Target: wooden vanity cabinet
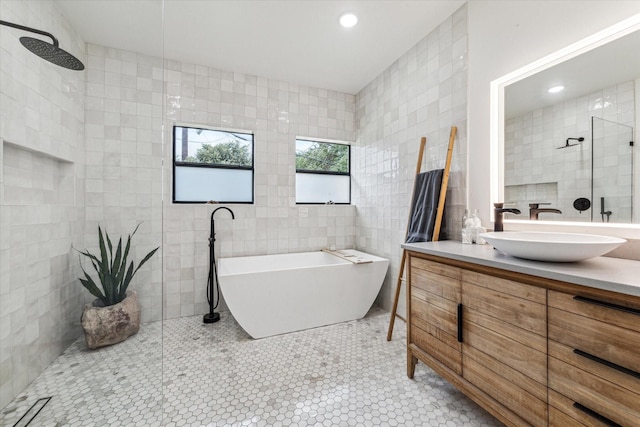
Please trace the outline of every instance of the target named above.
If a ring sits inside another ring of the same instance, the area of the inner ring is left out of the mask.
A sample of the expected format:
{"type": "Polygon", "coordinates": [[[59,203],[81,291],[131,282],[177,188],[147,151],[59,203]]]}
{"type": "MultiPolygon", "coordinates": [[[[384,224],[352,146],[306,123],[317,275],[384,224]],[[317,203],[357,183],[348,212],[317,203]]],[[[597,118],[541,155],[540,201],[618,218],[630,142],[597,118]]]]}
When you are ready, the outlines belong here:
{"type": "Polygon", "coordinates": [[[548,318],[549,326],[549,384],[550,426],[565,426],[567,417],[588,426],[640,426],[640,303],[637,298],[614,299],[616,295],[586,295],[582,292],[574,293],[550,291],[548,296],[549,314],[548,318]]]}
{"type": "Polygon", "coordinates": [[[454,260],[409,251],[407,306],[408,310],[407,359],[407,374],[411,379],[419,359],[507,425],[512,426],[609,426],[640,427],[640,298],[608,292],[454,260]]]}
{"type": "Polygon", "coordinates": [[[514,281],[494,277],[462,269],[462,328],[463,378],[489,395],[530,425],[537,426],[547,423],[547,399],[546,392],[547,360],[546,343],[547,339],[546,312],[546,290],[514,281]]]}
{"type": "Polygon", "coordinates": [[[458,340],[458,307],[460,303],[461,275],[460,269],[414,257],[411,262],[411,273],[413,277],[411,283],[409,308],[412,327],[408,330],[410,343],[414,344],[416,348],[429,348],[431,355],[441,363],[458,375],[462,375],[462,361],[461,344],[458,340]]]}
{"type": "Polygon", "coordinates": [[[470,270],[433,261],[414,254],[409,256],[408,329],[408,376],[413,377],[416,361],[421,360],[458,387],[474,394],[476,399],[494,409],[492,413],[506,423],[521,426],[535,426],[547,424],[546,290],[511,280],[491,276],[470,270]]]}

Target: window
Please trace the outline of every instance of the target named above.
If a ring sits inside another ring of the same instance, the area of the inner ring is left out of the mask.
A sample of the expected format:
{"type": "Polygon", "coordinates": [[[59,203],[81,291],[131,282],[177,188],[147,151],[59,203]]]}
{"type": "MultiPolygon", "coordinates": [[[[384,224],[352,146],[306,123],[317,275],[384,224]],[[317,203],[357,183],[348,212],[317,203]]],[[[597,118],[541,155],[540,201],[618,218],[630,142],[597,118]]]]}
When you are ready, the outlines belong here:
{"type": "Polygon", "coordinates": [[[296,203],[327,203],[350,204],[350,146],[346,144],[297,139],[296,144],[296,203]]]}
{"type": "Polygon", "coordinates": [[[174,144],[173,193],[173,203],[198,203],[212,201],[223,203],[253,203],[253,134],[237,132],[179,126],[174,126],[173,140],[174,144]]]}

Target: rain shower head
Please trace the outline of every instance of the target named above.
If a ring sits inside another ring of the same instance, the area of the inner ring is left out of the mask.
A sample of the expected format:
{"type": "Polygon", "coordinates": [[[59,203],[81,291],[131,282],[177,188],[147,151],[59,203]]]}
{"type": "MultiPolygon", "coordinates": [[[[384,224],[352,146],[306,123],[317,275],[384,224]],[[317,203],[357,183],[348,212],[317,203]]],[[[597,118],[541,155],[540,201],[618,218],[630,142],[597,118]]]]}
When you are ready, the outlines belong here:
{"type": "Polygon", "coordinates": [[[5,21],[0,20],[0,24],[25,31],[43,35],[52,39],[52,44],[45,41],[30,37],[20,37],[21,44],[30,51],[40,57],[54,64],[71,70],[80,71],[85,68],[82,62],[72,55],[59,47],[58,40],[52,34],[39,30],[5,21]]]}
{"type": "Polygon", "coordinates": [[[27,37],[21,37],[20,40],[21,44],[34,54],[56,65],[72,70],[80,71],[84,69],[84,65],[74,56],[62,49],[56,44],[51,44],[35,38],[27,37]]]}
{"type": "Polygon", "coordinates": [[[579,145],[580,142],[584,141],[584,137],[581,137],[577,138],[567,138],[566,143],[564,146],[556,147],[558,149],[562,149],[574,146],[579,145]],[[579,142],[575,144],[570,144],[569,140],[574,140],[579,142]]]}

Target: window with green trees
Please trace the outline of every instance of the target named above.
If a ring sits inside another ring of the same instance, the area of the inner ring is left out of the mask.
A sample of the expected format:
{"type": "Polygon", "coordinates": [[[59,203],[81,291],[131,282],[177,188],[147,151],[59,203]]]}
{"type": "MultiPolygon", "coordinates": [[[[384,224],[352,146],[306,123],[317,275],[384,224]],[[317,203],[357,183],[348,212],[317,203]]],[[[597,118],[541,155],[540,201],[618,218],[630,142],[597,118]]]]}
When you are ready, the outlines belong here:
{"type": "Polygon", "coordinates": [[[346,204],[350,203],[350,146],[346,144],[302,139],[296,139],[296,203],[335,203],[346,204]]]}
{"type": "Polygon", "coordinates": [[[253,203],[253,134],[249,133],[181,126],[174,126],[173,138],[174,146],[173,201],[179,203],[195,203],[212,201],[222,203],[253,203]]]}

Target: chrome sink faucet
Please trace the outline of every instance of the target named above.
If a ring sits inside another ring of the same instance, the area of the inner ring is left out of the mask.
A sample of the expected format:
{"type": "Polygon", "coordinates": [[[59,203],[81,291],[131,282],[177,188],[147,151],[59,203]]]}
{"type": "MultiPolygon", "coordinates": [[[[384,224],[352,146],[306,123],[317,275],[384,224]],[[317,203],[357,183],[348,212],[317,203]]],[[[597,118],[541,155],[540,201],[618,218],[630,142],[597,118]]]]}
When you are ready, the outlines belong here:
{"type": "Polygon", "coordinates": [[[503,225],[504,213],[522,214],[520,210],[515,208],[504,208],[504,203],[494,203],[494,216],[495,220],[494,225],[494,231],[499,232],[503,231],[503,225]]]}
{"type": "Polygon", "coordinates": [[[540,205],[550,205],[550,203],[530,203],[529,206],[530,220],[538,220],[538,215],[541,213],[553,213],[562,214],[562,211],[558,209],[550,208],[539,208],[540,205]]]}

